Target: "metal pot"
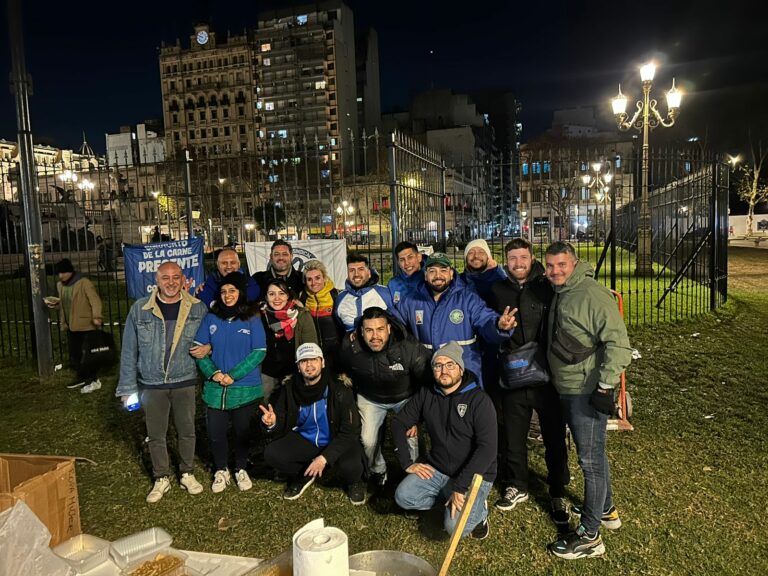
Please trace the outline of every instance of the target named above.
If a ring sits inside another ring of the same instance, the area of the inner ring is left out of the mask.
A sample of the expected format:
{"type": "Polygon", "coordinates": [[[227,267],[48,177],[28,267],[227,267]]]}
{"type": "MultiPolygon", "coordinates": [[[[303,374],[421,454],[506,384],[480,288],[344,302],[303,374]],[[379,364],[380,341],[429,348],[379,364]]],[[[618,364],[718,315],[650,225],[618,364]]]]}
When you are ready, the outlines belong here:
{"type": "Polygon", "coordinates": [[[378,576],[437,576],[437,571],[427,562],[418,556],[398,551],[377,550],[358,553],[349,557],[349,569],[374,571],[378,576]]]}

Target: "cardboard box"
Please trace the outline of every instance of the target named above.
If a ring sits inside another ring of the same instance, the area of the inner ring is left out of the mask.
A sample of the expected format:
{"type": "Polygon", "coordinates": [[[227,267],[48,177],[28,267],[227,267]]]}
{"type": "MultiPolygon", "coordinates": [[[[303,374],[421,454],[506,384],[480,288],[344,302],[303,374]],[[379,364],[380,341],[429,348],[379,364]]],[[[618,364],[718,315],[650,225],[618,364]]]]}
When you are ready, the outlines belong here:
{"type": "Polygon", "coordinates": [[[17,500],[23,500],[46,526],[51,534],[50,546],[55,546],[81,533],[79,502],[75,471],[75,460],[69,457],[5,454],[0,453],[0,512],[13,506],[17,500]]]}

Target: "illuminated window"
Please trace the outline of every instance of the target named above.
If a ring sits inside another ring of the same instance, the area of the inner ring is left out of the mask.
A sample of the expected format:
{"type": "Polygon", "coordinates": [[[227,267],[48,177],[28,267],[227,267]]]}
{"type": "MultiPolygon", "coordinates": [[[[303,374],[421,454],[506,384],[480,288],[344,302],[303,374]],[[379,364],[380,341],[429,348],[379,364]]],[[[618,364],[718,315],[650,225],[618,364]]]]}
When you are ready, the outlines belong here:
{"type": "Polygon", "coordinates": [[[265,105],[265,109],[268,111],[274,110],[274,102],[266,102],[265,105]]]}
{"type": "Polygon", "coordinates": [[[615,168],[618,169],[621,167],[621,156],[619,156],[617,155],[615,159],[615,168]]]}
{"type": "Polygon", "coordinates": [[[322,80],[324,81],[319,81],[315,82],[315,89],[319,90],[327,88],[326,87],[326,81],[322,80]]]}
{"type": "Polygon", "coordinates": [[[287,130],[285,129],[281,129],[277,131],[277,134],[279,138],[286,139],[288,136],[287,130]]]}
{"type": "Polygon", "coordinates": [[[544,173],[550,173],[550,163],[549,161],[545,161],[543,167],[544,173]]]}
{"type": "Polygon", "coordinates": [[[270,174],[268,177],[269,182],[273,183],[277,183],[279,180],[279,175],[274,174],[270,174]]]}
{"type": "Polygon", "coordinates": [[[306,25],[308,21],[308,19],[307,15],[300,15],[296,17],[296,22],[299,26],[306,25]]]}
{"type": "Polygon", "coordinates": [[[263,108],[263,102],[259,100],[259,101],[256,102],[256,107],[259,111],[260,110],[263,108]]]}
{"type": "Polygon", "coordinates": [[[539,162],[534,162],[532,165],[532,169],[534,174],[540,174],[541,172],[541,166],[539,162]]]}
{"type": "Polygon", "coordinates": [[[263,61],[263,65],[266,66],[271,66],[271,59],[269,58],[264,58],[263,61]]]}
{"type": "Polygon", "coordinates": [[[262,43],[260,47],[261,52],[267,52],[271,50],[271,44],[269,43],[262,43]]]}
{"type": "Polygon", "coordinates": [[[523,163],[522,168],[522,173],[525,177],[526,176],[529,174],[529,164],[527,163],[523,163]]]}

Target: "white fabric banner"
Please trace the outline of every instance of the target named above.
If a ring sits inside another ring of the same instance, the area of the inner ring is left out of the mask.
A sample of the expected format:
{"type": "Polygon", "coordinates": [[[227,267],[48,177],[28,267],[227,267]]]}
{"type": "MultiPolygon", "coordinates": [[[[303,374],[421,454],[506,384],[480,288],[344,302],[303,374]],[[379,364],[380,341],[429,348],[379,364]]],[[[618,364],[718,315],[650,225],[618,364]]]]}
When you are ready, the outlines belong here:
{"type": "MultiPolygon", "coordinates": [[[[305,262],[314,259],[320,260],[325,265],[336,288],[343,291],[347,276],[346,259],[347,253],[345,240],[318,240],[290,241],[293,251],[293,265],[296,270],[301,271],[305,262]]],[[[245,242],[245,251],[248,269],[250,274],[267,269],[272,242],[245,242]]]]}

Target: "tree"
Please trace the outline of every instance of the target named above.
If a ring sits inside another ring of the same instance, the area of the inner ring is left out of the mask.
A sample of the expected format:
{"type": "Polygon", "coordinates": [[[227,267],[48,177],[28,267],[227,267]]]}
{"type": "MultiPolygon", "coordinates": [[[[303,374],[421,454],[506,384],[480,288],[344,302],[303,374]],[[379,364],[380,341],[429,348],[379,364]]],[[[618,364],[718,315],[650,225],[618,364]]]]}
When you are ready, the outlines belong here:
{"type": "Polygon", "coordinates": [[[750,149],[749,153],[751,162],[738,168],[739,180],[737,191],[740,198],[748,204],[748,209],[746,223],[746,237],[753,236],[753,221],[755,206],[760,203],[768,200],[768,174],[763,174],[764,168],[768,173],[768,142],[762,139],[753,140],[750,133],[749,139],[750,149]]]}
{"type": "Polygon", "coordinates": [[[276,235],[278,230],[285,226],[286,214],[285,210],[280,203],[266,202],[264,204],[256,206],[253,211],[253,215],[256,226],[261,232],[268,236],[276,235]]]}

